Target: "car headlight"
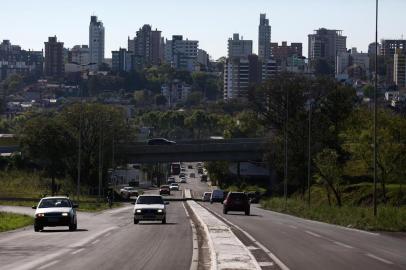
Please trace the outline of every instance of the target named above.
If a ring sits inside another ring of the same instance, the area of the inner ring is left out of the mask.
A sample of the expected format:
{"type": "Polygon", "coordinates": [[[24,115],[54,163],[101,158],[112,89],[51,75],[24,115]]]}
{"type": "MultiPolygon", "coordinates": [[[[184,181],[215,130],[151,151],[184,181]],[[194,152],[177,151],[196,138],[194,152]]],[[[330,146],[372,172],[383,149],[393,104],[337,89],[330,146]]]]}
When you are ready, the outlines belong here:
{"type": "Polygon", "coordinates": [[[36,214],[36,217],[44,217],[44,214],[43,213],[40,213],[36,214]]]}
{"type": "Polygon", "coordinates": [[[137,213],[141,213],[141,209],[137,209],[136,212],[137,213]]]}
{"type": "Polygon", "coordinates": [[[62,216],[66,216],[65,217],[70,215],[68,214],[70,213],[62,213],[62,216]]]}
{"type": "Polygon", "coordinates": [[[157,212],[159,213],[163,213],[163,210],[162,209],[158,209],[157,212]]]}

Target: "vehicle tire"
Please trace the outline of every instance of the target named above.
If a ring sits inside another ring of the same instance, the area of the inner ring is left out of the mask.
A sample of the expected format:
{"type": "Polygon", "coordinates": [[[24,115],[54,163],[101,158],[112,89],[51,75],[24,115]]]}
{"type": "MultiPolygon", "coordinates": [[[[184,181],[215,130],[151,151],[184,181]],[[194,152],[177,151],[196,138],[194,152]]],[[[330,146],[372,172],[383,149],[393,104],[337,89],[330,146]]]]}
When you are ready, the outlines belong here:
{"type": "Polygon", "coordinates": [[[138,224],[139,222],[140,221],[134,218],[134,224],[138,224]]]}
{"type": "Polygon", "coordinates": [[[227,214],[227,212],[228,212],[226,208],[223,208],[223,214],[227,214]]]}
{"type": "Polygon", "coordinates": [[[69,231],[76,231],[77,229],[77,224],[70,224],[69,227],[69,231]]]}
{"type": "Polygon", "coordinates": [[[249,216],[250,214],[250,210],[249,209],[245,211],[245,215],[249,216]]]}
{"type": "Polygon", "coordinates": [[[213,202],[214,201],[210,200],[210,204],[213,204],[213,202]]]}
{"type": "Polygon", "coordinates": [[[165,216],[163,220],[162,218],[162,224],[166,224],[166,218],[165,216]]]}
{"type": "Polygon", "coordinates": [[[34,226],[34,230],[35,232],[39,232],[39,231],[43,230],[43,227],[38,226],[34,226]]]}

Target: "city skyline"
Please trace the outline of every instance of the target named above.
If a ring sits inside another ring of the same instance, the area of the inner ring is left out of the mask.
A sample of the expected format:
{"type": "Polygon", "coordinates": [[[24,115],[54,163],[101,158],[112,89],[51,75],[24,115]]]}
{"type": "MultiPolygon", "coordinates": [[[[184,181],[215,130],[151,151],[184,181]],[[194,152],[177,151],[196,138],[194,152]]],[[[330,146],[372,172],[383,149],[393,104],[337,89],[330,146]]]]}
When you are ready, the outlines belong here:
{"type": "MultiPolygon", "coordinates": [[[[307,36],[320,27],[343,30],[348,39],[347,48],[357,47],[359,51],[367,51],[368,44],[372,42],[374,37],[374,14],[375,1],[369,1],[363,0],[353,4],[351,0],[329,1],[328,7],[323,0],[314,0],[310,3],[294,0],[288,5],[279,3],[279,1],[267,1],[259,0],[254,3],[245,3],[233,0],[233,4],[213,1],[209,0],[204,3],[189,3],[183,0],[179,1],[176,7],[164,1],[158,1],[155,5],[150,3],[134,3],[127,1],[120,5],[107,1],[92,1],[80,2],[76,0],[66,3],[55,3],[49,0],[44,0],[40,6],[30,1],[8,2],[2,8],[1,25],[7,25],[0,34],[0,39],[8,39],[26,49],[42,50],[47,37],[56,35],[60,41],[64,42],[66,48],[71,48],[75,45],[88,44],[88,26],[91,15],[97,15],[106,28],[106,57],[110,59],[112,50],[116,50],[120,47],[127,48],[127,38],[134,35],[137,30],[145,24],[151,24],[153,29],[158,28],[164,37],[169,39],[174,35],[178,34],[192,40],[199,40],[199,47],[205,50],[216,59],[227,54],[227,41],[234,33],[238,33],[247,40],[253,40],[254,53],[257,53],[259,14],[266,13],[272,28],[272,42],[303,42],[303,54],[307,56],[307,36]],[[19,10],[21,15],[16,21],[14,10],[19,10]],[[48,12],[47,16],[42,15],[44,10],[48,12]],[[42,13],[36,11],[41,9],[42,13]]],[[[380,31],[379,38],[393,38],[400,39],[406,32],[404,28],[396,22],[402,19],[402,10],[406,10],[406,2],[399,0],[390,0],[381,4],[380,23],[380,31]]]]}

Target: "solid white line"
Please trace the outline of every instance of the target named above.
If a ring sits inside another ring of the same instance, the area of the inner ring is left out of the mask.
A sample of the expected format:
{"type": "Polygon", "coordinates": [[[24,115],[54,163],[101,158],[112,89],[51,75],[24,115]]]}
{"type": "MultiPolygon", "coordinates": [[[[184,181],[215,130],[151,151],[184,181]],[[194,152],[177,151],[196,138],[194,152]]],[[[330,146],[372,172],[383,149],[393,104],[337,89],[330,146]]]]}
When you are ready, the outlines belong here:
{"type": "Polygon", "coordinates": [[[349,249],[351,249],[355,248],[351,246],[337,241],[332,242],[335,243],[335,244],[349,249]]]}
{"type": "Polygon", "coordinates": [[[298,229],[298,227],[293,225],[289,225],[289,227],[294,229],[298,229]]]}
{"type": "Polygon", "coordinates": [[[388,264],[393,264],[393,262],[387,260],[374,255],[370,253],[367,253],[366,256],[367,256],[374,259],[382,262],[388,264]]]}
{"type": "Polygon", "coordinates": [[[79,249],[71,253],[73,255],[74,255],[81,252],[85,250],[86,249],[83,248],[79,249]]]}
{"type": "Polygon", "coordinates": [[[41,270],[49,267],[58,263],[59,261],[60,260],[56,260],[54,261],[53,261],[38,268],[38,270],[41,270]]]}
{"type": "Polygon", "coordinates": [[[109,233],[105,234],[104,237],[107,237],[111,235],[110,231],[109,233]]]}
{"type": "Polygon", "coordinates": [[[190,268],[190,270],[197,270],[198,268],[199,257],[199,253],[198,244],[196,227],[189,215],[184,202],[183,201],[182,205],[189,220],[192,230],[192,247],[193,249],[192,254],[192,258],[190,268]]]}
{"type": "Polygon", "coordinates": [[[308,234],[318,238],[320,238],[322,237],[318,234],[314,233],[310,231],[306,231],[308,230],[304,231],[308,234]]]}
{"type": "Polygon", "coordinates": [[[101,240],[98,239],[94,241],[91,243],[93,245],[99,242],[101,240]]]}
{"type": "Polygon", "coordinates": [[[253,242],[269,256],[281,269],[282,270],[290,270],[281,260],[262,244],[259,242],[252,236],[247,232],[238,226],[228,220],[224,218],[220,215],[215,212],[216,211],[211,211],[211,213],[212,213],[220,219],[227,223],[231,225],[242,232],[243,234],[253,242]]]}
{"type": "Polygon", "coordinates": [[[262,267],[267,267],[274,266],[274,263],[272,262],[259,262],[259,265],[262,267]]]}

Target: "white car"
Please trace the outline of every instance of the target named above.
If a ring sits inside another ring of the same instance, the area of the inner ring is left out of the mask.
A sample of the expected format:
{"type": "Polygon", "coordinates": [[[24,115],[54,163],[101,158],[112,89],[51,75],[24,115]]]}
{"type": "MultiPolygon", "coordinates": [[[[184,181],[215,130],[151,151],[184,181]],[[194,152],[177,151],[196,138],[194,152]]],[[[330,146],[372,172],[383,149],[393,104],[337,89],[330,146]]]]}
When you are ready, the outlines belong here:
{"type": "Polygon", "coordinates": [[[211,192],[204,192],[203,196],[202,197],[202,201],[205,202],[209,202],[211,197],[211,192]]]}
{"type": "Polygon", "coordinates": [[[64,196],[57,196],[53,197],[46,197],[40,200],[38,206],[31,207],[36,210],[35,215],[34,229],[36,233],[41,230],[45,227],[68,226],[70,231],[75,231],[77,228],[77,221],[76,208],[78,208],[78,205],[73,203],[68,197],[64,196]]]}
{"type": "Polygon", "coordinates": [[[142,195],[137,198],[137,200],[134,205],[134,211],[133,209],[134,217],[134,224],[138,224],[141,221],[161,221],[164,225],[166,222],[166,205],[170,203],[164,201],[161,195],[142,195]]]}
{"type": "Polygon", "coordinates": [[[133,196],[137,197],[139,195],[137,190],[133,187],[125,187],[121,189],[120,190],[120,194],[123,199],[128,199],[133,196]]]}
{"type": "Polygon", "coordinates": [[[170,190],[173,191],[179,191],[179,184],[177,183],[172,183],[170,186],[170,190]]]}

